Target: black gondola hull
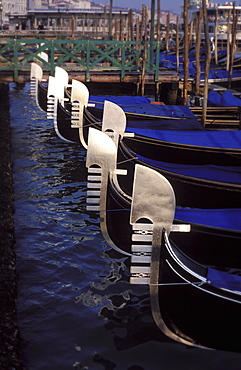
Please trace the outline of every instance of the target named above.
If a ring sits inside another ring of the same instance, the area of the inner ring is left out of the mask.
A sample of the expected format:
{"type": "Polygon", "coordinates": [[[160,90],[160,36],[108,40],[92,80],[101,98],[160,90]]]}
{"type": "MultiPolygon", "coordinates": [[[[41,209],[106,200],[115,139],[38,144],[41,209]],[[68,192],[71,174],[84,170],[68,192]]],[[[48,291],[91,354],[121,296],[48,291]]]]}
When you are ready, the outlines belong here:
{"type": "MultiPolygon", "coordinates": [[[[241,232],[236,230],[218,228],[194,223],[190,219],[191,232],[171,232],[170,237],[173,242],[181,246],[182,251],[187,255],[194,259],[199,263],[205,264],[213,266],[226,267],[241,268],[241,232]]],[[[114,244],[127,253],[131,253],[132,237],[132,227],[130,224],[130,215],[131,201],[121,195],[110,181],[107,191],[107,216],[106,220],[108,233],[114,244]]],[[[182,224],[187,222],[180,220],[174,219],[174,224],[182,224]]]]}
{"type": "Polygon", "coordinates": [[[119,178],[121,187],[127,194],[131,194],[134,172],[134,167],[136,163],[145,165],[155,170],[163,175],[169,181],[173,188],[175,193],[177,205],[182,207],[203,208],[241,208],[241,197],[239,196],[241,189],[241,184],[228,183],[219,181],[213,181],[205,179],[178,174],[161,168],[155,167],[145,163],[138,159],[138,155],[129,150],[129,149],[124,143],[120,143],[118,154],[118,162],[121,168],[125,168],[128,172],[128,176],[123,176],[119,178]]]}
{"type": "Polygon", "coordinates": [[[166,161],[170,163],[201,164],[199,165],[212,164],[223,166],[241,166],[241,149],[226,149],[202,147],[180,144],[158,140],[137,135],[133,138],[124,138],[125,144],[134,152],[151,159],[166,161]]]}
{"type": "Polygon", "coordinates": [[[43,111],[47,112],[47,87],[46,87],[41,83],[39,81],[38,85],[37,94],[38,94],[37,99],[38,99],[38,103],[40,107],[43,111]]]}
{"type": "Polygon", "coordinates": [[[184,274],[180,267],[170,256],[167,252],[165,247],[161,246],[159,279],[157,291],[151,291],[151,299],[153,303],[153,307],[159,307],[160,312],[160,316],[168,329],[178,337],[184,340],[189,340],[192,344],[213,349],[241,352],[240,309],[240,303],[228,300],[208,292],[204,289],[188,282],[188,279],[181,278],[184,274]],[[153,292],[156,296],[152,296],[153,292]]]}

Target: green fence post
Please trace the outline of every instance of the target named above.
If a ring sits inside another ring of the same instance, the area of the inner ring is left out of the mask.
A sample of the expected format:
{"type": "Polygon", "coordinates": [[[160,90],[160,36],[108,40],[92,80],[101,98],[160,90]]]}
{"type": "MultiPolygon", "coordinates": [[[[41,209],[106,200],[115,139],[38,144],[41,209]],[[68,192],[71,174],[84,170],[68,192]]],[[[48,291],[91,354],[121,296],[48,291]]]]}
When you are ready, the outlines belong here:
{"type": "Polygon", "coordinates": [[[90,57],[91,47],[89,39],[86,45],[86,82],[89,82],[90,80],[90,57]]]}
{"type": "Polygon", "coordinates": [[[146,66],[146,72],[150,72],[151,70],[151,46],[150,42],[147,42],[147,48],[146,61],[147,59],[146,66]]]}
{"type": "Polygon", "coordinates": [[[55,55],[55,47],[54,40],[51,41],[50,57],[50,75],[53,76],[54,76],[55,68],[54,53],[55,55]]]}
{"type": "Polygon", "coordinates": [[[156,53],[155,68],[155,82],[159,81],[158,80],[159,74],[159,66],[160,50],[160,41],[159,41],[155,43],[156,45],[156,53]]]}
{"type": "Polygon", "coordinates": [[[123,41],[121,49],[121,82],[123,82],[125,77],[125,62],[126,60],[125,55],[126,45],[125,41],[123,41]]]}
{"type": "Polygon", "coordinates": [[[14,40],[13,48],[14,58],[14,81],[17,82],[18,82],[18,42],[15,38],[14,40]]]}

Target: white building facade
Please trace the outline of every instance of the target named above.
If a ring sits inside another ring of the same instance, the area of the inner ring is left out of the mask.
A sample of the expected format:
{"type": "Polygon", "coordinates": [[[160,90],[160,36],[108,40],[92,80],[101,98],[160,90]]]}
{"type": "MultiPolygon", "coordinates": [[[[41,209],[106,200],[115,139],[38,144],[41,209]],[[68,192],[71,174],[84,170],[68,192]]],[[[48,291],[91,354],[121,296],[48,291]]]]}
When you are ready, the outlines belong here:
{"type": "Polygon", "coordinates": [[[27,11],[32,10],[39,9],[60,9],[58,10],[67,9],[91,9],[91,0],[10,0],[0,0],[1,13],[0,26],[7,25],[9,24],[9,18],[13,17],[17,15],[23,16],[27,14],[27,11]]]}

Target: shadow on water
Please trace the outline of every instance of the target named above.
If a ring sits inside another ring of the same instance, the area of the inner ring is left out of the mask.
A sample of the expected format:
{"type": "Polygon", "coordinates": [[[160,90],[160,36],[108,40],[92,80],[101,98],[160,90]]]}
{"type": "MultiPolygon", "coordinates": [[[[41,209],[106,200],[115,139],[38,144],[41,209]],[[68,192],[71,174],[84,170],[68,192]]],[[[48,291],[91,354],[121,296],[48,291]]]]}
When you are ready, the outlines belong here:
{"type": "Polygon", "coordinates": [[[241,354],[224,352],[191,349],[173,342],[162,335],[155,325],[151,316],[148,286],[129,285],[129,260],[108,249],[100,233],[98,214],[86,212],[86,187],[85,150],[76,145],[67,144],[59,139],[54,132],[52,120],[46,120],[46,114],[38,109],[29,93],[30,84],[20,85],[10,84],[10,93],[14,189],[15,193],[15,229],[18,279],[18,317],[22,343],[22,355],[26,368],[31,370],[104,369],[128,370],[215,369],[240,369],[241,354]]]}

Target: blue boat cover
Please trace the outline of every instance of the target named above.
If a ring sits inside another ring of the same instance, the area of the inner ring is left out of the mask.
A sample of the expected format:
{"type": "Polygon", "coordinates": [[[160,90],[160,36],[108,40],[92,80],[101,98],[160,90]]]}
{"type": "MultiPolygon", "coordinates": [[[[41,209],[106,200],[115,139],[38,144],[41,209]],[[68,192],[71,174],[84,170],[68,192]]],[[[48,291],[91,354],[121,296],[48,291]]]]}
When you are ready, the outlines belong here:
{"type": "MultiPolygon", "coordinates": [[[[166,51],[164,51],[160,53],[159,61],[160,65],[167,68],[172,68],[170,69],[176,68],[177,57],[176,56],[174,53],[168,54],[166,54],[166,51]]],[[[197,51],[193,50],[189,52],[189,54],[188,58],[190,62],[194,62],[196,59],[196,52],[197,51]]],[[[204,49],[200,49],[200,60],[204,60],[205,59],[205,55],[204,54],[205,50],[204,49]]],[[[181,68],[183,67],[184,59],[182,55],[180,55],[179,58],[179,65],[181,68]]]]}
{"type": "Polygon", "coordinates": [[[175,214],[175,219],[181,222],[185,222],[200,225],[222,229],[231,230],[235,230],[241,234],[241,209],[237,208],[238,209],[204,209],[188,208],[176,207],[175,214]]]}
{"type": "MultiPolygon", "coordinates": [[[[211,80],[220,79],[227,80],[230,72],[224,69],[210,69],[208,78],[211,80]]],[[[190,62],[188,68],[189,77],[191,77],[195,78],[196,74],[196,69],[195,62],[190,62]]],[[[233,70],[232,74],[232,78],[241,78],[241,70],[233,70]]],[[[201,71],[200,80],[203,81],[204,81],[204,68],[201,64],[201,71]]],[[[180,69],[179,74],[182,78],[184,75],[184,71],[180,69]]]]}
{"type": "Polygon", "coordinates": [[[159,161],[154,160],[141,156],[137,154],[137,157],[144,163],[169,172],[186,176],[215,181],[241,185],[241,167],[235,166],[227,166],[205,165],[196,165],[180,164],[170,163],[159,161]]]}
{"type": "MultiPolygon", "coordinates": [[[[209,79],[228,79],[229,73],[229,71],[225,70],[218,69],[214,70],[210,70],[209,73],[209,79]]],[[[234,70],[232,73],[232,78],[234,78],[241,77],[241,70],[234,70]]]]}
{"type": "Polygon", "coordinates": [[[132,105],[150,103],[151,101],[150,99],[146,97],[134,96],[98,96],[90,95],[89,98],[89,102],[93,103],[94,102],[98,103],[102,103],[102,110],[103,108],[103,104],[105,100],[106,100],[110,101],[119,105],[132,105]]]}
{"type": "Polygon", "coordinates": [[[230,91],[226,90],[225,90],[222,95],[221,98],[221,104],[219,104],[223,107],[236,107],[241,106],[241,99],[238,98],[233,95],[230,91]]]}
{"type": "Polygon", "coordinates": [[[169,142],[198,147],[214,148],[229,149],[241,150],[241,130],[237,131],[228,130],[226,131],[181,131],[159,130],[153,130],[138,128],[127,127],[126,131],[135,133],[144,137],[148,137],[159,140],[169,143],[169,142]]]}
{"type": "Polygon", "coordinates": [[[235,291],[241,291],[241,276],[235,275],[225,272],[217,270],[210,268],[208,268],[207,277],[207,279],[210,285],[216,287],[230,290],[235,291]]]}
{"type": "Polygon", "coordinates": [[[229,90],[225,90],[222,94],[222,95],[217,92],[218,91],[211,91],[209,92],[208,97],[208,105],[211,106],[231,107],[236,107],[241,106],[241,99],[238,98],[232,94],[229,90]]]}
{"type": "Polygon", "coordinates": [[[208,106],[221,106],[221,96],[217,91],[211,90],[208,94],[208,98],[207,102],[208,106]]]}
{"type": "MultiPolygon", "coordinates": [[[[218,53],[220,59],[221,68],[219,64],[210,65],[209,75],[209,79],[228,79],[229,71],[225,70],[222,64],[226,61],[225,57],[228,52],[224,50],[220,50],[218,53]]],[[[177,67],[176,55],[172,53],[170,54],[166,54],[166,51],[160,53],[159,62],[162,67],[169,69],[176,69],[177,67]]],[[[195,50],[189,51],[189,60],[188,71],[189,77],[194,77],[195,79],[196,73],[196,59],[195,50]]],[[[199,51],[201,52],[200,59],[201,65],[200,63],[201,73],[200,80],[204,80],[205,60],[205,54],[204,56],[205,50],[203,49],[199,51]]],[[[179,76],[184,77],[183,60],[183,56],[179,56],[179,66],[178,73],[179,71],[179,76]]],[[[235,69],[232,73],[232,78],[238,77],[239,79],[241,76],[241,70],[235,69]]],[[[239,61],[241,53],[235,52],[234,62],[239,61]]],[[[155,63],[155,57],[154,60],[155,63]]]]}
{"type": "Polygon", "coordinates": [[[196,118],[193,112],[187,106],[167,105],[161,105],[146,103],[147,104],[133,105],[124,106],[120,104],[119,104],[126,113],[138,114],[157,117],[176,118],[196,118]]]}
{"type": "Polygon", "coordinates": [[[168,119],[161,118],[161,119],[156,118],[152,120],[151,119],[147,119],[145,120],[141,119],[141,121],[137,119],[135,120],[131,119],[130,121],[128,117],[127,118],[127,125],[131,131],[131,128],[138,128],[141,126],[142,129],[159,130],[166,130],[187,131],[204,131],[205,129],[202,125],[195,117],[195,119],[187,118],[189,119],[184,118],[172,120],[168,119]]]}
{"type": "Polygon", "coordinates": [[[95,103],[95,108],[102,110],[103,108],[104,101],[107,100],[119,105],[126,113],[138,114],[157,117],[176,118],[189,118],[196,119],[196,117],[192,111],[190,110],[188,106],[167,105],[157,104],[151,104],[151,100],[145,97],[119,96],[89,96],[89,103],[95,103]]]}
{"type": "MultiPolygon", "coordinates": [[[[221,58],[219,59],[219,63],[222,64],[227,62],[227,50],[226,53],[224,49],[221,54],[220,52],[221,57],[223,53],[223,58],[221,58]]],[[[238,61],[241,57],[241,52],[235,52],[234,57],[234,63],[237,59],[238,61]]]]}

